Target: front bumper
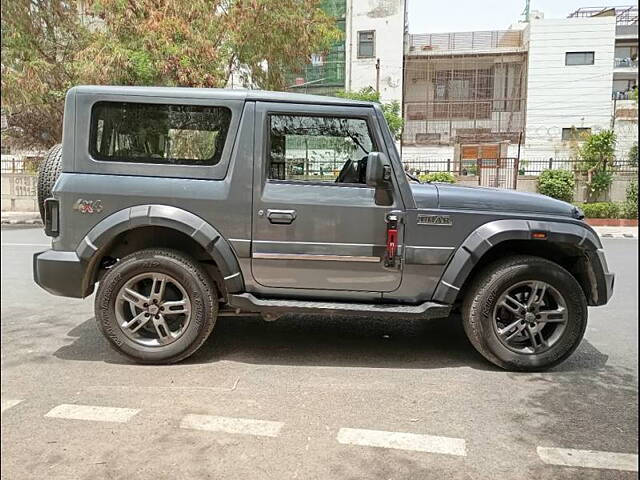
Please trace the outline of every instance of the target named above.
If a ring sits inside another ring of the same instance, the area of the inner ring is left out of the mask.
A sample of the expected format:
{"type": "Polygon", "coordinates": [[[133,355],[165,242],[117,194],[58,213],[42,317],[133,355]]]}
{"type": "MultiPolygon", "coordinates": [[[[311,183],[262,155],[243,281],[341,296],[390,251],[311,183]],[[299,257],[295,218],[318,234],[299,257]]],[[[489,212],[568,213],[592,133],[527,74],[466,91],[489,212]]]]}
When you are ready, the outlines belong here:
{"type": "Polygon", "coordinates": [[[33,257],[33,271],[34,281],[42,288],[52,294],[62,296],[80,298],[84,298],[92,292],[87,292],[84,286],[85,269],[85,264],[79,259],[75,252],[47,250],[46,251],[35,253],[33,257]]]}
{"type": "Polygon", "coordinates": [[[594,286],[595,290],[594,303],[589,305],[598,306],[606,304],[610,299],[612,297],[615,280],[615,274],[609,271],[604,252],[605,251],[601,248],[595,251],[595,255],[591,254],[591,264],[595,282],[594,286]]]}

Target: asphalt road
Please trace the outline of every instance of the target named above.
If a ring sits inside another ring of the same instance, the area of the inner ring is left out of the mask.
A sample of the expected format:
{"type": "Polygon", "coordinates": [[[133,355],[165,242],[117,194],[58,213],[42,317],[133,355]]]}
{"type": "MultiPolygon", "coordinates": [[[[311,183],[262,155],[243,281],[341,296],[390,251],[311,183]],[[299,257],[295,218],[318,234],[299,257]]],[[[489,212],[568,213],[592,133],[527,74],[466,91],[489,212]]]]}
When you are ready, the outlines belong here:
{"type": "Polygon", "coordinates": [[[370,479],[543,479],[570,478],[591,479],[635,478],[638,458],[638,313],[638,240],[604,239],[610,267],[617,273],[615,296],[608,306],[592,309],[585,340],[569,361],[543,374],[508,373],[490,366],[470,346],[456,318],[427,322],[392,322],[289,317],[270,323],[254,318],[221,318],[211,337],[194,357],[179,365],[162,367],[133,365],[112,352],[94,326],[92,298],[77,300],[54,297],[39,289],[32,281],[31,256],[48,241],[38,228],[2,228],[1,362],[2,370],[2,479],[139,479],[370,479]],[[590,452],[566,452],[554,449],[594,450],[590,452]]]}

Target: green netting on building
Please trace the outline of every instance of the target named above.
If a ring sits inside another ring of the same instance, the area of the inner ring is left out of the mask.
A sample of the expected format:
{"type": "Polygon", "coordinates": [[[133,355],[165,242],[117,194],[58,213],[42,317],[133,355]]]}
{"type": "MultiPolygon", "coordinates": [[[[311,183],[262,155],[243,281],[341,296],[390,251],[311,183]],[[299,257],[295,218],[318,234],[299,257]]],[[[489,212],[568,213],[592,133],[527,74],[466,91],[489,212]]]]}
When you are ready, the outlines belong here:
{"type": "Polygon", "coordinates": [[[345,87],[345,28],[346,0],[323,0],[320,7],[329,15],[336,19],[336,25],[343,35],[341,40],[333,44],[327,53],[320,55],[314,55],[311,63],[306,64],[298,70],[290,73],[287,77],[289,89],[295,91],[320,94],[332,94],[345,87]]]}

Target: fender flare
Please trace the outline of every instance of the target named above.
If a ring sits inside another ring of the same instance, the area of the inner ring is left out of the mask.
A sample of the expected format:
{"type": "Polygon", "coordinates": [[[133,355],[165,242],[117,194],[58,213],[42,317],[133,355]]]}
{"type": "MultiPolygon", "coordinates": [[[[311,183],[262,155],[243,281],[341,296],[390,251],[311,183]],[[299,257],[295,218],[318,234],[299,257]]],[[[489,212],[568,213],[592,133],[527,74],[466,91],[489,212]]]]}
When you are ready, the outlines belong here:
{"type": "Polygon", "coordinates": [[[209,254],[219,270],[223,279],[225,288],[228,293],[238,293],[244,291],[244,280],[236,257],[231,247],[218,230],[197,215],[177,207],[162,205],[140,205],[121,210],[112,214],[101,221],[91,229],[79,244],[76,250],[76,254],[81,261],[89,266],[86,271],[84,282],[85,290],[89,289],[98,257],[96,253],[110,244],[113,238],[122,233],[139,227],[152,226],[167,227],[182,232],[195,240],[209,254]]]}
{"type": "Polygon", "coordinates": [[[587,251],[593,251],[603,248],[597,235],[590,227],[572,223],[515,219],[503,219],[489,222],[480,226],[469,235],[458,248],[448,263],[434,292],[433,300],[447,304],[454,303],[462,287],[473,269],[485,253],[498,244],[510,240],[533,240],[532,236],[533,231],[546,233],[546,240],[534,240],[535,241],[571,244],[587,251]]]}

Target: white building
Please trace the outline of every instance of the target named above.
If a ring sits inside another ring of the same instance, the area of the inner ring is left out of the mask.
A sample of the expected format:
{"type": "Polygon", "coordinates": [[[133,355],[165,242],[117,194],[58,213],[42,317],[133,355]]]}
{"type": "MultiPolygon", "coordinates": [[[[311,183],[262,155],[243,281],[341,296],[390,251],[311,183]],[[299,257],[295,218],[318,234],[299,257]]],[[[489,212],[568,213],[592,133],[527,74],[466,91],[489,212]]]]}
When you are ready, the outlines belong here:
{"type": "Polygon", "coordinates": [[[527,22],[521,22],[504,31],[468,32],[410,35],[405,48],[403,111],[405,122],[402,147],[403,158],[407,161],[424,163],[427,169],[449,168],[447,161],[456,171],[481,159],[518,156],[523,162],[538,163],[536,170],[548,159],[569,159],[582,132],[596,132],[614,127],[618,139],[617,158],[625,159],[632,144],[637,141],[637,102],[630,99],[631,90],[638,82],[638,6],[580,9],[563,19],[545,19],[541,12],[532,12],[527,22]]]}
{"type": "Polygon", "coordinates": [[[380,92],[381,99],[385,102],[395,101],[402,102],[403,80],[403,47],[406,30],[406,0],[332,0],[323,3],[325,11],[336,18],[337,26],[344,34],[343,39],[338,42],[326,53],[312,56],[311,62],[299,71],[291,73],[289,91],[320,94],[333,94],[339,90],[356,91],[369,87],[380,92]]]}
{"type": "Polygon", "coordinates": [[[393,101],[402,102],[403,61],[404,39],[407,23],[406,0],[348,0],[346,14],[346,35],[345,90],[356,91],[369,86],[378,90],[382,101],[387,102],[393,101]]]}
{"type": "Polygon", "coordinates": [[[542,157],[565,157],[571,153],[570,147],[573,140],[578,140],[581,132],[596,132],[611,127],[613,111],[612,92],[615,42],[616,18],[612,16],[554,19],[532,19],[525,31],[528,60],[525,149],[525,156],[542,157]]]}

